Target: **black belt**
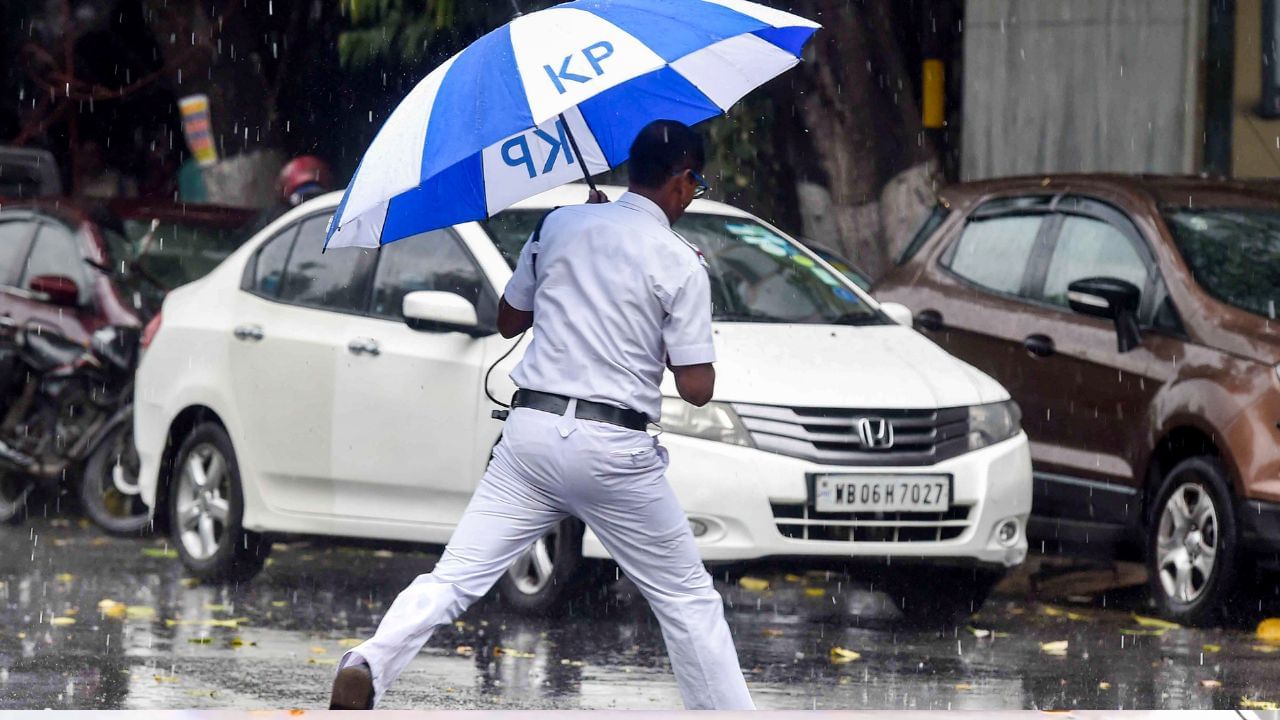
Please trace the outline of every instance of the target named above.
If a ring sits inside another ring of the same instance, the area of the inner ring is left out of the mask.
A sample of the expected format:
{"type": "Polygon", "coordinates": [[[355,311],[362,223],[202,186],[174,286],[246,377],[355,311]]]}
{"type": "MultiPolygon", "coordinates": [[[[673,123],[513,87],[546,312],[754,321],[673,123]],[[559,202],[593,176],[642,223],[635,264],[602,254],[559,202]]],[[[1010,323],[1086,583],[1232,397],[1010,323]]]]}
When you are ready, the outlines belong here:
{"type": "MultiPolygon", "coordinates": [[[[633,410],[620,408],[600,403],[578,400],[575,414],[575,418],[607,423],[638,431],[645,431],[649,422],[646,414],[633,410]]],[[[524,407],[563,416],[571,398],[556,394],[520,389],[515,394],[512,401],[512,409],[524,407]]]]}

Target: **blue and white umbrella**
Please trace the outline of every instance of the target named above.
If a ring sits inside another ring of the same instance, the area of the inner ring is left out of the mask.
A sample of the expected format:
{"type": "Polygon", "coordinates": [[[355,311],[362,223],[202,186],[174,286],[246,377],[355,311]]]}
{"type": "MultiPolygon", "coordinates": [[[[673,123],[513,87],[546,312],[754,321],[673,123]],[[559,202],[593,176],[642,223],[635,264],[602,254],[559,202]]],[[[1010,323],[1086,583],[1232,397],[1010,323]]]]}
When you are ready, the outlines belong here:
{"type": "Polygon", "coordinates": [[[602,173],[624,162],[637,131],[655,119],[675,119],[691,125],[725,111],[752,89],[797,64],[804,45],[819,26],[806,19],[744,0],[578,0],[520,17],[481,38],[427,75],[396,108],[367,150],[330,224],[327,247],[372,247],[464,221],[484,219],[521,200],[579,177],[602,173]]]}

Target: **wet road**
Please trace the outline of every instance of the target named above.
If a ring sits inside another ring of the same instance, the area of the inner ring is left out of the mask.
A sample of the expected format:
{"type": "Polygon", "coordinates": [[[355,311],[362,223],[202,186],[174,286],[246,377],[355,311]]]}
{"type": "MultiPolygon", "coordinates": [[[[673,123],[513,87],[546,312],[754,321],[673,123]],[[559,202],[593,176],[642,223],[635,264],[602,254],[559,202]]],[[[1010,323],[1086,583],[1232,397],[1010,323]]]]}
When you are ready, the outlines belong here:
{"type": "MultiPolygon", "coordinates": [[[[298,543],[278,545],[264,574],[236,588],[197,585],[186,578],[162,540],[115,540],[103,536],[74,517],[0,529],[0,708],[203,708],[320,707],[327,701],[328,681],[343,650],[372,631],[382,611],[405,583],[432,565],[435,555],[298,543]]],[[[1198,630],[1142,624],[1142,592],[1139,574],[1131,567],[1052,578],[1042,573],[1034,593],[1026,571],[1012,578],[968,625],[944,633],[912,631],[895,626],[885,598],[844,577],[795,569],[752,576],[770,582],[767,590],[747,589],[736,575],[721,586],[740,656],[759,707],[781,709],[1249,708],[1280,700],[1280,645],[1267,645],[1247,626],[1198,630]]],[[[595,609],[563,620],[526,618],[486,601],[434,638],[385,699],[386,708],[678,708],[680,703],[655,620],[625,580],[595,609]]],[[[1264,604],[1261,614],[1280,615],[1280,609],[1264,604]]]]}

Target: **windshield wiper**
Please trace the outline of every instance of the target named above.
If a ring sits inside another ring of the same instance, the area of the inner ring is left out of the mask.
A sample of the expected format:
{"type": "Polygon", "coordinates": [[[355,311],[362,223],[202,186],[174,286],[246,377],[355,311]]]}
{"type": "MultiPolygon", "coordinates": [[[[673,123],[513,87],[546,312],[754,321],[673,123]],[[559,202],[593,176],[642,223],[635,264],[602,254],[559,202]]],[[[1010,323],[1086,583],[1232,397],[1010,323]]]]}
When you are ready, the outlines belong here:
{"type": "Polygon", "coordinates": [[[792,322],[765,314],[747,311],[745,312],[731,312],[717,313],[713,315],[713,321],[730,322],[746,322],[775,323],[792,322]]]}
{"type": "Polygon", "coordinates": [[[877,313],[846,313],[832,321],[832,324],[854,326],[866,326],[887,324],[882,317],[877,313]]]}

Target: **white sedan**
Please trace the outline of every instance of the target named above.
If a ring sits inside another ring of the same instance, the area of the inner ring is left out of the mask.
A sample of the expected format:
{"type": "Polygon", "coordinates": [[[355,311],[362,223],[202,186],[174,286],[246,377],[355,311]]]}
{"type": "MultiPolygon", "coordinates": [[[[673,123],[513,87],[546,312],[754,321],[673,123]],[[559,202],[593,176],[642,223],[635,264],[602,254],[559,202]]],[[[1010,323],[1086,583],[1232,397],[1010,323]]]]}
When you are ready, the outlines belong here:
{"type": "MultiPolygon", "coordinates": [[[[151,328],[136,384],[136,431],[144,499],[171,533],[187,570],[204,579],[246,578],[260,569],[275,534],[307,534],[442,544],[448,541],[502,431],[487,395],[508,401],[514,389],[507,376],[523,350],[495,334],[496,305],[522,244],[548,208],[582,201],[586,189],[573,185],[543,194],[489,220],[418,235],[375,250],[347,248],[321,252],[325,228],[341,197],[337,192],[303,204],[264,229],[205,278],[172,292],[151,328]]],[[[731,206],[699,200],[676,228],[703,251],[711,270],[718,358],[717,401],[701,409],[684,404],[667,385],[661,427],[671,458],[670,479],[708,562],[805,557],[805,565],[861,560],[871,573],[893,562],[882,583],[898,591],[908,613],[936,620],[975,608],[1005,569],[1024,560],[1032,487],[1027,443],[1015,405],[1000,385],[913,331],[905,307],[880,305],[819,258],[776,229],[731,206]]],[[[541,541],[499,582],[500,592],[518,607],[546,611],[591,585],[592,568],[608,555],[590,530],[570,519],[541,541]]]]}

